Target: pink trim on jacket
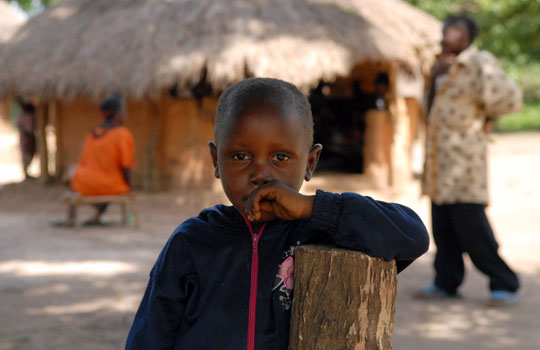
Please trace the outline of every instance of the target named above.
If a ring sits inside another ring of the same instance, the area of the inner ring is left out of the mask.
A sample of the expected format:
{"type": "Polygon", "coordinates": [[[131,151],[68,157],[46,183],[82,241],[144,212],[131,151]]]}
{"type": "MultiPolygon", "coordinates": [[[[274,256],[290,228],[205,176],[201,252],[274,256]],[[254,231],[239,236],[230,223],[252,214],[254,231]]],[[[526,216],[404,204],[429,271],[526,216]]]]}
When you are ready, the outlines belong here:
{"type": "Polygon", "coordinates": [[[251,235],[252,245],[251,283],[250,288],[249,315],[247,345],[247,350],[254,350],[255,340],[256,311],[258,279],[258,265],[259,261],[258,248],[259,241],[266,224],[265,222],[257,234],[254,234],[251,223],[242,213],[242,215],[251,235]]]}

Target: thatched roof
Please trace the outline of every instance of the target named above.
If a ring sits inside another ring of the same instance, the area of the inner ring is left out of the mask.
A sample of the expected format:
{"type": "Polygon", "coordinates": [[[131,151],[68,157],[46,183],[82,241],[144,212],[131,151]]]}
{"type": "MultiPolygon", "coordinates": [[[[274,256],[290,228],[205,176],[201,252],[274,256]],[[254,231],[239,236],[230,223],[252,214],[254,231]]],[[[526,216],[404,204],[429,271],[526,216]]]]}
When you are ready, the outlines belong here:
{"type": "Polygon", "coordinates": [[[4,42],[10,38],[19,26],[23,24],[25,20],[23,16],[14,9],[7,3],[4,1],[0,1],[0,42],[4,42]]]}
{"type": "Polygon", "coordinates": [[[249,74],[256,76],[269,76],[288,80],[303,88],[315,85],[320,79],[331,80],[337,76],[349,74],[354,65],[363,61],[396,61],[405,67],[418,67],[431,57],[440,39],[440,23],[434,18],[399,0],[113,0],[64,0],[59,4],[32,18],[13,38],[0,58],[0,94],[11,92],[48,97],[54,96],[67,97],[82,93],[97,97],[115,90],[134,97],[153,94],[176,83],[182,88],[199,81],[203,69],[207,70],[207,80],[217,91],[249,74]]]}

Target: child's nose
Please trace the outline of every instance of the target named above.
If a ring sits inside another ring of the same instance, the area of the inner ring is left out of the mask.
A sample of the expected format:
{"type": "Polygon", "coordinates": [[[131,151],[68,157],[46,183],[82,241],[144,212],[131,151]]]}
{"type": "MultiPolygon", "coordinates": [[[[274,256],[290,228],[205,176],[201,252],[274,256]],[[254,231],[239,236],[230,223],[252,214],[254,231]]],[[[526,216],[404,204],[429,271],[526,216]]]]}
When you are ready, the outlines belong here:
{"type": "Polygon", "coordinates": [[[269,170],[265,164],[258,163],[254,163],[256,164],[253,164],[253,169],[252,173],[250,177],[250,183],[256,186],[259,186],[267,183],[271,181],[272,181],[272,177],[269,171],[269,170]]]}

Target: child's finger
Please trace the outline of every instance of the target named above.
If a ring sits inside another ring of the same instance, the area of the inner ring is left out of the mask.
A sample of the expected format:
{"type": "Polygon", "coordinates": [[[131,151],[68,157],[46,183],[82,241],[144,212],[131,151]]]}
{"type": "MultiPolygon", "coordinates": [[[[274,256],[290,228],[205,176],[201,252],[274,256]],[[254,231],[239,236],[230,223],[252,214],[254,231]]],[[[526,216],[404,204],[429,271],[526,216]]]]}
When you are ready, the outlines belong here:
{"type": "Polygon", "coordinates": [[[259,213],[262,217],[262,213],[272,213],[274,212],[274,208],[271,202],[267,200],[263,200],[259,202],[259,213]]]}
{"type": "MultiPolygon", "coordinates": [[[[250,221],[258,221],[261,217],[261,202],[265,201],[267,202],[273,200],[273,197],[271,187],[266,185],[262,185],[264,186],[259,187],[252,192],[249,197],[246,203],[246,214],[250,221]]],[[[270,207],[270,213],[272,210],[271,205],[270,207]]]]}
{"type": "Polygon", "coordinates": [[[257,198],[259,190],[260,189],[255,189],[250,195],[247,200],[246,203],[246,208],[245,206],[246,213],[245,213],[250,221],[256,221],[260,215],[259,210],[260,210],[259,205],[259,199],[257,198]]]}

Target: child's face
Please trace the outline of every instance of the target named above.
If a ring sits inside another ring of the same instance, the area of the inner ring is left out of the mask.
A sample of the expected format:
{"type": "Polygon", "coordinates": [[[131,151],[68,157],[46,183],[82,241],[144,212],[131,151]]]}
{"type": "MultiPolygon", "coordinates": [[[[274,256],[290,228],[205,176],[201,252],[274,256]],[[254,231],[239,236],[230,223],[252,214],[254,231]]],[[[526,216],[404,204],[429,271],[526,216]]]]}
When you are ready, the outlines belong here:
{"type": "Polygon", "coordinates": [[[219,144],[209,143],[215,168],[216,177],[220,178],[225,192],[230,201],[240,212],[244,213],[246,201],[253,190],[259,186],[272,180],[278,180],[298,191],[301,187],[304,179],[309,181],[316,166],[321,149],[320,144],[310,148],[308,144],[305,127],[299,117],[295,115],[286,115],[271,108],[255,108],[235,118],[222,134],[219,144]]]}

